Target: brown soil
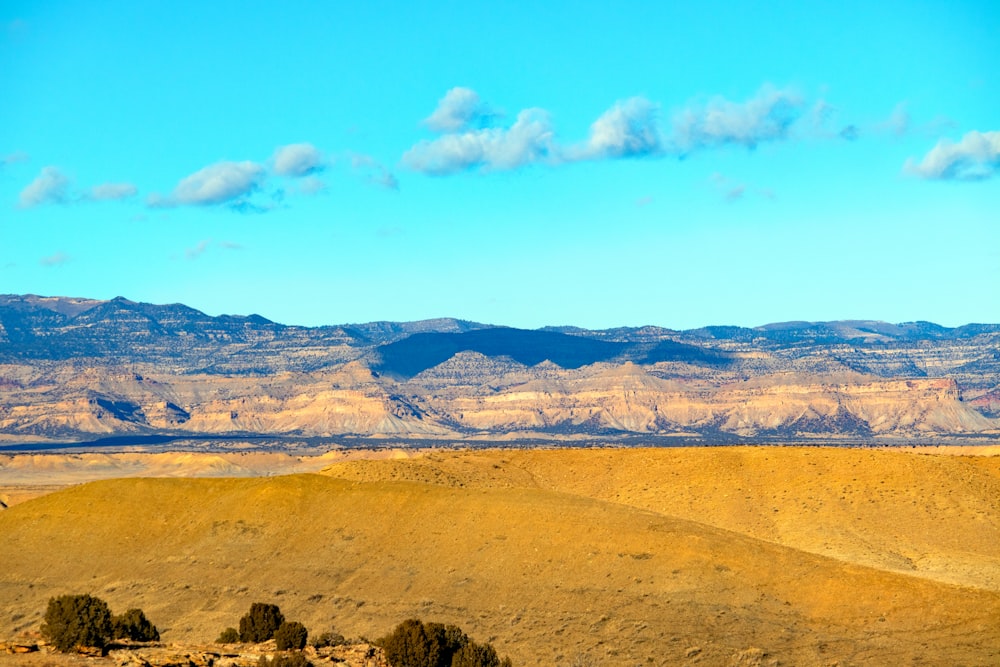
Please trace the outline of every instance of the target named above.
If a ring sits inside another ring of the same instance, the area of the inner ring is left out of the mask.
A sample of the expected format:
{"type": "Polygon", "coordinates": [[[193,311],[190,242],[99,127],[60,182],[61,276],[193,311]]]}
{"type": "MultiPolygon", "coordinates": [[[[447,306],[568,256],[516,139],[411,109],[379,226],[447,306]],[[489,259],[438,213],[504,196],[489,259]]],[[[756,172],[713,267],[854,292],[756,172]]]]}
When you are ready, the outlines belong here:
{"type": "Polygon", "coordinates": [[[49,596],[85,591],[105,598],[115,610],[141,606],[169,642],[206,642],[237,621],[253,601],[270,601],[317,633],[332,627],[344,635],[378,637],[407,617],[454,623],[522,665],[568,665],[585,656],[597,665],[863,664],[990,665],[1000,663],[1000,457],[939,456],[888,451],[777,448],[437,452],[413,459],[338,463],[320,474],[234,479],[117,479],[72,487],[0,511],[0,638],[36,629],[49,596]]]}

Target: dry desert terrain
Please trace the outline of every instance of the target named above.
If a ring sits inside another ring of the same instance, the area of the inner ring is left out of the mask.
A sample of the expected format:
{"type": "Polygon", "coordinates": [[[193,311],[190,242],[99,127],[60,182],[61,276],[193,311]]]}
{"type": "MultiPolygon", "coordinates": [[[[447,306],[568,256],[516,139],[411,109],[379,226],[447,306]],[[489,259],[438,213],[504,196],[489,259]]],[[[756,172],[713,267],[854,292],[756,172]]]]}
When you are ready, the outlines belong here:
{"type": "Polygon", "coordinates": [[[315,632],[332,629],[350,637],[379,637],[408,616],[454,624],[523,665],[997,665],[1000,661],[1000,457],[996,447],[885,450],[811,447],[718,447],[651,449],[518,449],[330,454],[316,457],[236,453],[13,455],[0,458],[0,553],[0,640],[36,630],[49,597],[82,591],[103,597],[116,610],[139,606],[157,624],[166,643],[209,643],[256,601],[273,602],[315,632]]]}

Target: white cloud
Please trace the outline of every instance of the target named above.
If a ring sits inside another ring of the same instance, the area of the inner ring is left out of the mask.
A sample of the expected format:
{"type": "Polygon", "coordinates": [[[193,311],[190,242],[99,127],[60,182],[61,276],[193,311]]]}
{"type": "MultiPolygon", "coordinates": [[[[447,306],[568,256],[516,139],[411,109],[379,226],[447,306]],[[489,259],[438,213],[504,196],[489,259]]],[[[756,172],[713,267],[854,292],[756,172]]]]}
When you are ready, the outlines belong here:
{"type": "Polygon", "coordinates": [[[635,97],[619,102],[599,117],[591,126],[589,139],[585,147],[577,153],[576,158],[614,157],[638,157],[658,154],[662,152],[662,141],[658,124],[658,106],[643,97],[635,97]]]}
{"type": "Polygon", "coordinates": [[[478,120],[491,118],[492,113],[481,101],[478,94],[469,88],[459,87],[454,87],[447,92],[431,115],[423,121],[425,125],[435,132],[456,132],[470,128],[478,120]]]}
{"type": "Polygon", "coordinates": [[[296,177],[303,177],[322,170],[326,165],[322,154],[314,145],[307,143],[299,143],[279,147],[272,158],[275,172],[280,175],[296,177]]]}
{"type": "Polygon", "coordinates": [[[690,105],[675,115],[673,123],[673,143],[681,153],[728,144],[740,144],[752,149],[761,142],[785,139],[789,129],[799,116],[802,105],[802,99],[795,93],[764,85],[753,98],[742,103],[735,103],[720,97],[714,98],[704,105],[690,105]]]}
{"type": "Polygon", "coordinates": [[[904,171],[924,179],[947,180],[981,180],[993,176],[1000,168],[1000,131],[992,131],[986,132],[970,131],[957,143],[942,138],[923,158],[919,163],[909,159],[904,166],[904,171]]]}
{"type": "Polygon", "coordinates": [[[49,267],[60,266],[70,261],[72,257],[61,251],[59,251],[52,255],[41,259],[38,261],[42,266],[49,267]]]}
{"type": "Polygon", "coordinates": [[[31,207],[46,203],[67,203],[67,190],[71,180],[55,166],[46,166],[41,171],[38,177],[22,190],[19,197],[19,205],[23,208],[31,207]]]}
{"type": "Polygon", "coordinates": [[[146,199],[149,207],[160,208],[175,206],[179,204],[190,205],[210,205],[226,203],[237,205],[243,202],[239,199],[254,192],[263,180],[264,168],[260,165],[251,161],[235,162],[217,162],[186,177],[179,182],[171,196],[166,197],[153,193],[146,199]]]}
{"type": "Polygon", "coordinates": [[[414,170],[434,175],[444,175],[475,167],[481,167],[487,171],[509,170],[532,163],[555,159],[558,152],[554,143],[554,134],[548,113],[541,109],[534,108],[521,111],[511,128],[490,128],[466,131],[462,133],[447,134],[431,141],[421,141],[406,152],[402,158],[403,164],[414,170]]]}
{"type": "Polygon", "coordinates": [[[128,198],[134,196],[137,192],[136,186],[128,183],[106,183],[94,187],[89,190],[86,198],[94,200],[119,200],[128,198]]]}

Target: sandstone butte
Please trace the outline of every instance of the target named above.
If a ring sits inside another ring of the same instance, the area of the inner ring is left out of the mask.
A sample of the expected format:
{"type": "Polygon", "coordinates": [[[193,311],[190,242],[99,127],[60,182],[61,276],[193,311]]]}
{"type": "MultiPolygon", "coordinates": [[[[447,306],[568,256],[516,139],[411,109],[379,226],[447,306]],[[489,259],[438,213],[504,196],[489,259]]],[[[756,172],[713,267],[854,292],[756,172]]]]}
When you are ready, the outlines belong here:
{"type": "MultiPolygon", "coordinates": [[[[0,491],[11,507],[0,511],[0,639],[36,630],[49,597],[67,592],[91,592],[118,609],[139,606],[157,624],[166,644],[206,645],[255,601],[271,601],[318,633],[331,627],[348,636],[379,637],[408,616],[456,624],[522,665],[997,665],[1000,651],[1000,456],[947,455],[925,451],[807,447],[729,447],[724,448],[438,451],[378,461],[292,458],[238,462],[239,454],[183,454],[173,467],[166,458],[144,460],[141,454],[72,459],[6,457],[0,465],[0,491]],[[102,461],[91,477],[113,477],[62,488],[24,489],[31,466],[55,486],[83,480],[87,461],[102,461]],[[186,464],[194,477],[128,477],[123,474],[179,474],[186,464]],[[268,473],[300,471],[278,476],[212,476],[268,473]]],[[[8,664],[42,664],[57,657],[0,656],[8,664]]]]}

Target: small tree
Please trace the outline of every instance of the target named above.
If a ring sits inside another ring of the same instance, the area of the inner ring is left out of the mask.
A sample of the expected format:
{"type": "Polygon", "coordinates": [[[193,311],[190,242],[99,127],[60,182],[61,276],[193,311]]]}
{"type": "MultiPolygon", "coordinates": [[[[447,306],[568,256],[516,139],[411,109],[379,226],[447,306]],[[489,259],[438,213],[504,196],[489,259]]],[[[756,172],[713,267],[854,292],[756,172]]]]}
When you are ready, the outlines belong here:
{"type": "Polygon", "coordinates": [[[112,622],[113,628],[113,638],[118,639],[127,639],[145,642],[158,641],[160,637],[158,630],[147,618],[141,609],[130,609],[123,614],[114,617],[112,622]]]}
{"type": "Polygon", "coordinates": [[[222,631],[219,637],[217,638],[216,643],[225,644],[233,644],[241,642],[239,633],[235,628],[229,627],[222,631]]]}
{"type": "Polygon", "coordinates": [[[294,621],[292,622],[283,622],[274,634],[277,650],[302,650],[306,645],[308,634],[307,630],[303,624],[294,621]]]}
{"type": "Polygon", "coordinates": [[[380,645],[384,648],[387,662],[393,667],[442,667],[443,659],[441,644],[433,633],[428,633],[427,629],[419,619],[408,619],[397,626],[391,634],[379,640],[380,645]]]}
{"type": "Polygon", "coordinates": [[[41,628],[42,635],[60,651],[69,652],[78,646],[95,647],[103,650],[112,634],[112,616],[107,603],[97,597],[85,595],[65,595],[50,599],[41,628]]]}
{"type": "Polygon", "coordinates": [[[284,621],[284,617],[277,605],[256,602],[251,605],[250,611],[239,620],[239,633],[240,641],[247,643],[259,643],[273,638],[275,633],[284,621]]]}

